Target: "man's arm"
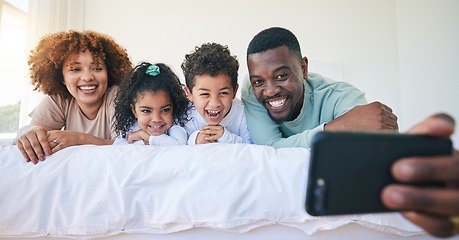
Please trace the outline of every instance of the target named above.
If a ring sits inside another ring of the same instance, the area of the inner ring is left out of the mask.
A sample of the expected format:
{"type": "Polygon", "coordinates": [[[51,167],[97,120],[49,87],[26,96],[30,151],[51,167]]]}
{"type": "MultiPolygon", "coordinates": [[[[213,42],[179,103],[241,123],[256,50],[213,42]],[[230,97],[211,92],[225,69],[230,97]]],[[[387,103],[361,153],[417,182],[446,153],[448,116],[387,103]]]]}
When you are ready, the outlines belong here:
{"type": "Polygon", "coordinates": [[[397,116],[393,113],[391,108],[386,105],[379,102],[374,102],[369,104],[357,106],[342,115],[331,121],[325,125],[324,130],[329,131],[347,131],[372,130],[391,130],[398,131],[397,116]]]}

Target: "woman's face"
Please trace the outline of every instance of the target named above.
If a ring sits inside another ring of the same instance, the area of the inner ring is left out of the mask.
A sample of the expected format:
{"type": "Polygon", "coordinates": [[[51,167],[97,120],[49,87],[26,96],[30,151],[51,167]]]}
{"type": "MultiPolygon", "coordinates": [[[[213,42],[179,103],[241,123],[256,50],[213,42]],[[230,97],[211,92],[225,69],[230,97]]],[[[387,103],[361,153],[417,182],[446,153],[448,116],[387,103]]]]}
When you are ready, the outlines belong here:
{"type": "Polygon", "coordinates": [[[107,89],[108,83],[107,70],[104,62],[99,58],[99,64],[95,65],[90,52],[88,50],[84,52],[80,52],[77,56],[74,55],[69,57],[64,63],[62,73],[63,73],[64,83],[70,93],[75,99],[80,107],[83,108],[100,107],[105,93],[107,89]]]}

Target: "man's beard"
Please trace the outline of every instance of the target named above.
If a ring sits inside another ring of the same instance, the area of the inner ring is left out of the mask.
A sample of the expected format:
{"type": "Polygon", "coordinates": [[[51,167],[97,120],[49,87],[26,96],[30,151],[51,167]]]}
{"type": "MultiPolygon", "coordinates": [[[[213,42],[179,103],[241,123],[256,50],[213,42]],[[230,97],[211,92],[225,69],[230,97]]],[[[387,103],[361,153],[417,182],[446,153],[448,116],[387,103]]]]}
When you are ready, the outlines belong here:
{"type": "Polygon", "coordinates": [[[293,116],[293,109],[291,109],[289,113],[289,114],[284,117],[279,118],[275,118],[275,117],[271,115],[270,111],[267,111],[270,118],[278,124],[280,124],[287,121],[291,121],[291,120],[293,116]]]}

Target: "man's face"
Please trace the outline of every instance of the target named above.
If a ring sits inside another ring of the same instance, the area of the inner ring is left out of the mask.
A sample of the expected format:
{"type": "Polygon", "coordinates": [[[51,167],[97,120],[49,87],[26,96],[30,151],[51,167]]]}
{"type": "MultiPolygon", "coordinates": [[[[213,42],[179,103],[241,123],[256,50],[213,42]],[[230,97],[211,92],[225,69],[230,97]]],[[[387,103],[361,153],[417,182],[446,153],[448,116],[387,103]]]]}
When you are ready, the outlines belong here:
{"type": "Polygon", "coordinates": [[[281,122],[294,120],[300,113],[303,102],[304,95],[303,84],[303,78],[307,78],[307,60],[306,58],[300,63],[297,57],[291,54],[287,47],[281,46],[267,51],[248,55],[248,67],[250,79],[254,94],[259,103],[267,109],[270,116],[273,120],[279,123],[281,122]]]}

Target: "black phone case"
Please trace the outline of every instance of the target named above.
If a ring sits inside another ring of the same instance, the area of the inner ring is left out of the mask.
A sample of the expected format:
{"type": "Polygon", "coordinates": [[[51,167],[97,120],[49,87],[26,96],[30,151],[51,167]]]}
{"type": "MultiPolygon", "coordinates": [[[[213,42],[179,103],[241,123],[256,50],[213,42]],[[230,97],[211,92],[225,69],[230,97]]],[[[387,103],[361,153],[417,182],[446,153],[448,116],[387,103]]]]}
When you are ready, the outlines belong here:
{"type": "Polygon", "coordinates": [[[382,204],[380,199],[381,191],[386,184],[397,182],[391,177],[390,169],[393,162],[401,157],[416,156],[452,155],[452,144],[451,139],[439,138],[423,135],[414,135],[394,133],[371,133],[349,132],[320,132],[314,136],[311,151],[310,163],[306,201],[306,209],[308,213],[314,216],[363,213],[391,211],[382,204]]]}

